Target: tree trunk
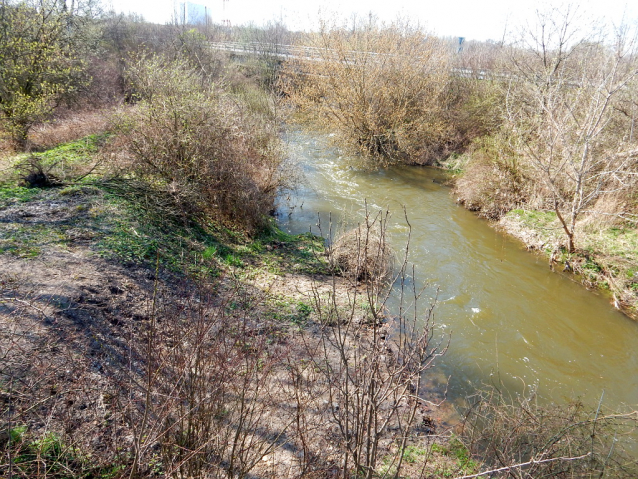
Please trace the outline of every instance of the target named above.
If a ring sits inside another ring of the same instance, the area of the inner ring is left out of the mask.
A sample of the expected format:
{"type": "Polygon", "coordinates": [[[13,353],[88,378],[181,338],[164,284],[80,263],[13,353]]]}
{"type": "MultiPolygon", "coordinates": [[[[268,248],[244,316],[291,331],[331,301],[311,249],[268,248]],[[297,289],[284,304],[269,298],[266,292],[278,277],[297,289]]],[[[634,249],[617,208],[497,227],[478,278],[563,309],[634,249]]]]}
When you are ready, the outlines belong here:
{"type": "Polygon", "coordinates": [[[572,231],[571,233],[567,233],[568,239],[568,247],[569,253],[575,253],[574,235],[572,231]]]}
{"type": "Polygon", "coordinates": [[[575,225],[571,230],[560,212],[558,205],[555,200],[555,204],[554,208],[557,216],[560,221],[563,228],[568,239],[568,247],[569,253],[575,253],[575,248],[574,237],[575,225]]]}

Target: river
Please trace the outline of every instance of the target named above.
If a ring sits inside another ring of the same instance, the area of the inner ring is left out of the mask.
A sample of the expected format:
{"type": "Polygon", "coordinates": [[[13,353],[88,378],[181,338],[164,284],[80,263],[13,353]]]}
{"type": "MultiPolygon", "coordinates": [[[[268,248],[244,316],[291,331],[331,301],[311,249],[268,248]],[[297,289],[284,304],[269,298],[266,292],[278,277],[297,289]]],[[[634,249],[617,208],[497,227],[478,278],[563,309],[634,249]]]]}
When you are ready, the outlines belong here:
{"type": "MultiPolygon", "coordinates": [[[[596,405],[603,391],[606,407],[638,404],[638,324],[616,311],[602,295],[587,290],[568,276],[549,271],[547,260],[526,251],[522,243],[494,229],[485,221],[455,203],[450,188],[442,184],[446,174],[436,169],[408,166],[397,166],[374,171],[356,166],[356,161],[340,157],[337,150],[329,146],[325,137],[292,130],[287,133],[290,154],[302,167],[306,180],[293,195],[284,195],[278,199],[278,215],[281,228],[292,233],[317,232],[318,213],[326,229],[330,212],[334,223],[351,223],[361,218],[366,199],[370,210],[389,208],[393,215],[388,229],[393,247],[403,249],[409,231],[401,210],[405,206],[411,226],[410,261],[416,265],[418,279],[437,285],[440,290],[436,312],[437,334],[451,336],[450,348],[432,374],[449,379],[449,398],[456,403],[481,384],[500,383],[511,392],[521,392],[536,388],[541,398],[560,402],[577,398],[590,405],[596,405]]],[[[426,292],[432,297],[433,287],[426,292]]]]}

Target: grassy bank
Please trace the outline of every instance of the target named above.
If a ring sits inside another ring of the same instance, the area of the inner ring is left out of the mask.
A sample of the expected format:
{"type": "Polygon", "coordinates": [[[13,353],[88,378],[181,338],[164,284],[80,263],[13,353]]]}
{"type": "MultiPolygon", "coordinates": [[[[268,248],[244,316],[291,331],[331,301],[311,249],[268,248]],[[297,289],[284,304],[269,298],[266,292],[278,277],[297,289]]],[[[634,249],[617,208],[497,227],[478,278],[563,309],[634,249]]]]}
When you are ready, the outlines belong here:
{"type": "Polygon", "coordinates": [[[580,246],[575,252],[570,253],[565,246],[564,232],[554,212],[515,209],[502,216],[497,225],[508,233],[522,240],[528,249],[537,251],[546,256],[550,267],[574,273],[585,286],[607,291],[614,306],[634,319],[638,319],[638,230],[630,225],[623,225],[603,227],[583,224],[579,232],[580,246]]]}

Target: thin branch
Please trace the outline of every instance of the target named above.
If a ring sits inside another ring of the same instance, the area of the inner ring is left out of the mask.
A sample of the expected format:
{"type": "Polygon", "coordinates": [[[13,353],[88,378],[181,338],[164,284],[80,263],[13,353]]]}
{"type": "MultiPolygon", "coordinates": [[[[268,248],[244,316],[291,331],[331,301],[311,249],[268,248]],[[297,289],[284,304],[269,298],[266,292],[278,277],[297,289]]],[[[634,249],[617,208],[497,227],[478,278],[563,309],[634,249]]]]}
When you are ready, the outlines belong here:
{"type": "Polygon", "coordinates": [[[567,462],[568,461],[574,461],[583,459],[591,456],[591,452],[584,455],[579,456],[575,457],[566,457],[552,458],[538,461],[532,460],[527,462],[503,467],[471,475],[461,476],[454,479],[470,479],[479,477],[500,472],[510,471],[513,469],[518,469],[532,465],[539,464],[561,461],[567,462]]]}

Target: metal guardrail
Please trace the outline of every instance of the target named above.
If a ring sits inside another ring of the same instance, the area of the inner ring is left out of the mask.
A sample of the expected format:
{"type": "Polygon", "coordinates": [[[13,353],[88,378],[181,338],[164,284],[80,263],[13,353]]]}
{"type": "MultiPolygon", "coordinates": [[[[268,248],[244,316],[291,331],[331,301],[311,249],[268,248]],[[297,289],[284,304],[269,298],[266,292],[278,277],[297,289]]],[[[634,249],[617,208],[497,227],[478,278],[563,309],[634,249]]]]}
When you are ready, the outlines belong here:
{"type": "MultiPolygon", "coordinates": [[[[321,61],[326,55],[326,49],[316,47],[281,44],[274,44],[258,42],[212,42],[208,44],[212,49],[229,52],[242,55],[269,55],[284,59],[296,58],[305,60],[316,61],[321,61]]],[[[505,74],[495,74],[487,70],[476,70],[465,68],[452,68],[452,73],[460,77],[471,78],[486,79],[496,77],[503,77],[505,74]]],[[[350,61],[354,61],[356,55],[366,53],[372,57],[382,55],[375,52],[347,51],[347,58],[340,60],[350,61]]]]}

